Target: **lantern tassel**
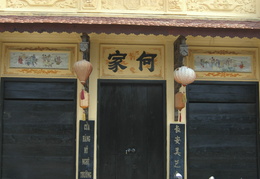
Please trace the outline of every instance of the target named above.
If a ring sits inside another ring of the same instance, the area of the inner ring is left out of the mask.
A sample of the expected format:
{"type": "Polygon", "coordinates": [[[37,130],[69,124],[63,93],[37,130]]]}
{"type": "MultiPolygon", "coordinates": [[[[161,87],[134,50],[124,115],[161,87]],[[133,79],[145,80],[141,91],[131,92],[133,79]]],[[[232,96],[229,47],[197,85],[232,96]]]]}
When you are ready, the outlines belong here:
{"type": "Polygon", "coordinates": [[[89,94],[83,89],[82,89],[79,96],[80,100],[79,99],[80,105],[80,106],[83,110],[84,109],[88,108],[89,104],[89,94]]]}
{"type": "Polygon", "coordinates": [[[82,89],[80,96],[81,100],[85,99],[84,93],[84,89],[82,89]]]}
{"type": "Polygon", "coordinates": [[[179,121],[180,123],[182,119],[181,116],[181,110],[179,110],[179,121]]]}

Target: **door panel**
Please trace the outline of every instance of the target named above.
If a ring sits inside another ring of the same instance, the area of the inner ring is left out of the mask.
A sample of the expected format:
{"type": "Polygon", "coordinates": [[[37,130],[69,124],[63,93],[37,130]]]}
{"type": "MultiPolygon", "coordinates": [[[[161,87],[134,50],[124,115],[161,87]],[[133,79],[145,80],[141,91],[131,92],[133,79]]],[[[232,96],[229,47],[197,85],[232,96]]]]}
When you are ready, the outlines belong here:
{"type": "Polygon", "coordinates": [[[147,93],[146,89],[139,87],[135,87],[127,85],[121,85],[119,88],[121,92],[120,93],[121,102],[117,104],[121,106],[117,108],[117,110],[119,117],[117,123],[118,123],[117,127],[117,151],[116,156],[117,165],[116,163],[117,172],[116,176],[119,178],[125,178],[125,174],[130,178],[134,178],[138,177],[145,178],[147,172],[145,172],[146,168],[144,166],[145,163],[143,162],[147,160],[147,154],[143,155],[146,150],[147,145],[142,145],[148,140],[147,131],[145,127],[140,131],[139,127],[145,126],[146,120],[145,116],[146,112],[145,110],[147,106],[143,101],[146,99],[147,93]],[[143,172],[136,173],[140,170],[143,170],[143,172]]]}
{"type": "Polygon", "coordinates": [[[2,137],[1,148],[1,178],[16,179],[32,179],[36,178],[41,179],[52,179],[56,178],[71,179],[75,178],[75,141],[76,101],[76,80],[44,79],[3,78],[2,81],[2,99],[3,109],[1,123],[1,133],[2,137]]]}
{"type": "Polygon", "coordinates": [[[165,85],[164,81],[151,82],[147,81],[131,81],[109,80],[99,80],[99,107],[98,130],[98,179],[146,179],[165,178],[165,85]]]}
{"type": "Polygon", "coordinates": [[[258,178],[258,144],[257,140],[258,136],[257,132],[258,120],[258,83],[228,82],[196,82],[196,83],[189,85],[187,91],[188,98],[187,111],[187,117],[188,165],[188,178],[208,178],[213,175],[216,178],[226,178],[230,179],[245,178],[258,178]]]}

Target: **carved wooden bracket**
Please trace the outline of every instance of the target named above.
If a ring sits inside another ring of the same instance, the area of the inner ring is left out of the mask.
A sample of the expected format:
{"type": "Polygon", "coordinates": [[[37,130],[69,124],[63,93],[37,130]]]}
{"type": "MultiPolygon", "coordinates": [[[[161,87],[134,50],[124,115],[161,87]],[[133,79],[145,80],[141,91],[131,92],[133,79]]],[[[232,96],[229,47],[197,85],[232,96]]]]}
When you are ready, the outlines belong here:
{"type": "Polygon", "coordinates": [[[90,40],[89,36],[85,33],[83,33],[81,37],[82,41],[80,44],[80,49],[83,54],[83,59],[84,59],[88,61],[89,61],[89,54],[90,44],[90,40]]]}

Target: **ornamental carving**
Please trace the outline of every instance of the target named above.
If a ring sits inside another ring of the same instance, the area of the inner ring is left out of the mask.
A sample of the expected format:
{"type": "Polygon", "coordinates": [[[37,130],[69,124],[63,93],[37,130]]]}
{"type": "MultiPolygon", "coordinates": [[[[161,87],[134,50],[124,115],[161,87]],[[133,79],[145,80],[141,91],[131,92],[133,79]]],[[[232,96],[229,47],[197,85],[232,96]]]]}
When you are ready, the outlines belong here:
{"type": "Polygon", "coordinates": [[[127,9],[132,10],[130,9],[134,10],[139,9],[141,5],[141,4],[140,0],[123,0],[124,5],[126,8],[127,9]]]}
{"type": "Polygon", "coordinates": [[[23,8],[24,7],[29,6],[27,2],[22,1],[18,0],[10,0],[8,1],[7,2],[7,8],[23,8]]]}
{"type": "Polygon", "coordinates": [[[97,9],[97,0],[81,0],[81,9],[84,10],[90,10],[97,9]]]}
{"type": "Polygon", "coordinates": [[[63,8],[61,9],[66,8],[76,8],[78,3],[78,0],[63,0],[61,1],[57,1],[54,5],[54,7],[59,8],[63,8]]]}
{"type": "Polygon", "coordinates": [[[7,3],[7,8],[20,8],[29,7],[33,8],[37,7],[41,8],[42,7],[49,7],[51,6],[57,8],[76,8],[77,6],[77,0],[8,0],[7,3]]]}
{"type": "Polygon", "coordinates": [[[184,1],[182,0],[169,0],[168,5],[168,9],[171,11],[182,11],[185,6],[184,5],[184,1]]]}
{"type": "Polygon", "coordinates": [[[215,0],[211,1],[205,0],[187,0],[187,10],[189,11],[204,12],[213,11],[217,11],[239,13],[256,13],[256,0],[215,0]]]}
{"type": "Polygon", "coordinates": [[[165,2],[160,0],[123,0],[101,0],[101,8],[104,10],[139,10],[158,11],[164,11],[164,8],[165,2]]]}
{"type": "Polygon", "coordinates": [[[201,12],[201,16],[203,12],[208,14],[209,12],[214,13],[223,13],[219,16],[231,14],[239,14],[240,16],[244,14],[256,15],[257,2],[255,2],[259,0],[0,0],[0,1],[4,1],[7,3],[0,3],[0,8],[22,9],[23,10],[33,9],[37,8],[39,11],[43,12],[52,9],[62,9],[63,12],[68,12],[72,10],[80,12],[89,10],[94,11],[101,12],[110,12],[112,11],[122,13],[122,12],[133,13],[138,13],[147,14],[151,13],[156,14],[168,14],[179,13],[188,14],[194,12],[201,12]],[[64,11],[64,9],[68,9],[68,11],[64,11]]]}

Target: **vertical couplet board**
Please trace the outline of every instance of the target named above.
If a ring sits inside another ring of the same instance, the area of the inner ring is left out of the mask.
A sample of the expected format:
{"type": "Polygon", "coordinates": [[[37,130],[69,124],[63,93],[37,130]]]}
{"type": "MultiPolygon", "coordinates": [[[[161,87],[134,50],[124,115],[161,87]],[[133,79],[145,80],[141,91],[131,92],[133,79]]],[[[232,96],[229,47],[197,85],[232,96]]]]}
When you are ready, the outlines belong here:
{"type": "Polygon", "coordinates": [[[184,179],[184,166],[185,146],[185,125],[183,124],[171,124],[170,127],[170,179],[174,179],[174,177],[176,173],[180,173],[182,175],[182,179],[184,179]]]}
{"type": "Polygon", "coordinates": [[[94,121],[80,121],[80,128],[79,147],[79,167],[78,165],[79,173],[79,179],[85,179],[85,178],[89,179],[93,179],[93,165],[94,157],[93,159],[94,153],[94,121]]]}

